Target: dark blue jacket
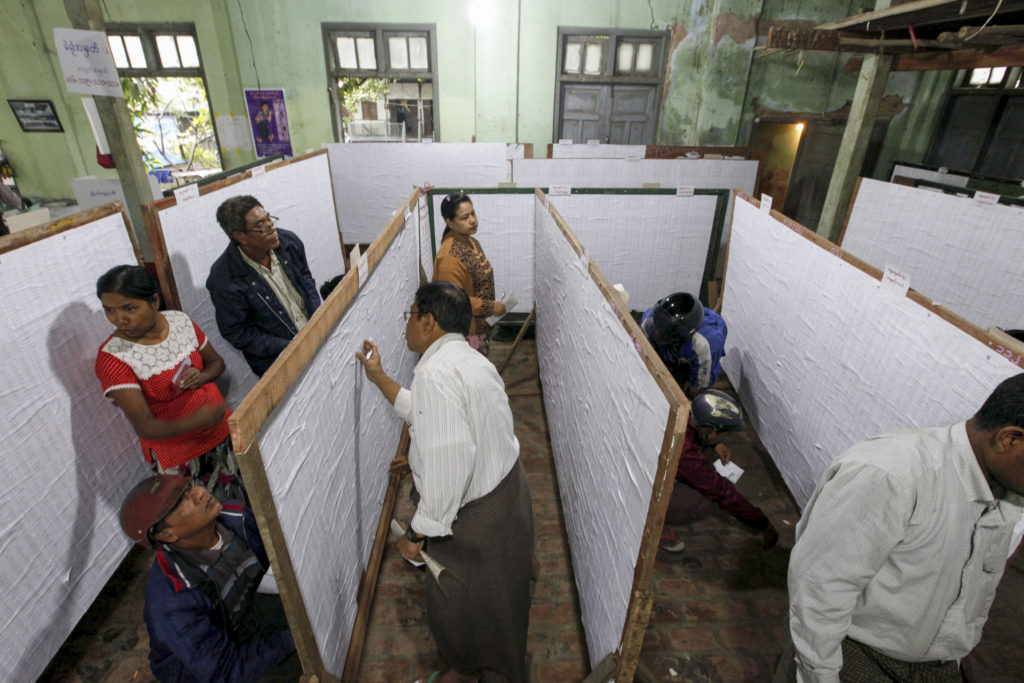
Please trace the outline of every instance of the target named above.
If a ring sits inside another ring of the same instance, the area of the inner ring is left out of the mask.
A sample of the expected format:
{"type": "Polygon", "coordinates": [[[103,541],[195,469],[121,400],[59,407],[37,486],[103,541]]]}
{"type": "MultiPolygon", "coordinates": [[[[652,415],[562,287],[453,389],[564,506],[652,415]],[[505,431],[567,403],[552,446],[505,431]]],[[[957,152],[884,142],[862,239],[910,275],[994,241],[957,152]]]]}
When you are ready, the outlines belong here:
{"type": "MultiPolygon", "coordinates": [[[[214,305],[217,324],[221,334],[227,341],[242,352],[254,373],[261,376],[298,332],[283,306],[264,279],[244,261],[236,244],[232,242],[211,267],[206,285],[214,305]]],[[[293,232],[277,229],[280,245],[275,251],[289,279],[304,300],[309,317],[319,306],[321,300],[307,263],[302,242],[293,232]]]]}
{"type": "MultiPolygon", "coordinates": [[[[256,681],[272,670],[296,649],[291,634],[286,630],[264,638],[245,643],[232,641],[224,621],[225,613],[192,578],[176,563],[173,555],[159,549],[147,580],[144,619],[150,635],[150,664],[153,675],[161,682],[230,681],[256,681]]],[[[265,569],[269,564],[252,511],[237,502],[224,503],[218,521],[249,546],[265,569]]]]}
{"type": "MultiPolygon", "coordinates": [[[[717,380],[721,371],[721,360],[725,355],[725,342],[727,335],[727,326],[723,318],[714,311],[705,307],[703,322],[692,338],[676,348],[660,345],[649,339],[653,347],[682,388],[683,382],[688,382],[697,391],[702,391],[711,387],[717,380]],[[677,369],[686,374],[680,378],[677,369]]],[[[647,319],[652,313],[653,307],[644,313],[642,321],[647,319]]]]}

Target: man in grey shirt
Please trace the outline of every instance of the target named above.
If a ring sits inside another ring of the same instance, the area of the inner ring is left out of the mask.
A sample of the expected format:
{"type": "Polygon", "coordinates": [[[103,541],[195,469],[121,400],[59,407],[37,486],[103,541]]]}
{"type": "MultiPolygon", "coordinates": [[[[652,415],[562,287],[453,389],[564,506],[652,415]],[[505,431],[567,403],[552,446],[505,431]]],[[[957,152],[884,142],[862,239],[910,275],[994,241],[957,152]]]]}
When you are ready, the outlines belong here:
{"type": "MultiPolygon", "coordinates": [[[[790,630],[795,651],[796,679],[803,681],[960,681],[959,661],[977,645],[1011,548],[1014,525],[1021,520],[1024,489],[1024,373],[1001,382],[973,418],[949,426],[896,432],[863,441],[842,454],[826,471],[803,513],[789,566],[790,630]]],[[[794,660],[782,661],[775,680],[793,679],[782,671],[794,660]]]]}

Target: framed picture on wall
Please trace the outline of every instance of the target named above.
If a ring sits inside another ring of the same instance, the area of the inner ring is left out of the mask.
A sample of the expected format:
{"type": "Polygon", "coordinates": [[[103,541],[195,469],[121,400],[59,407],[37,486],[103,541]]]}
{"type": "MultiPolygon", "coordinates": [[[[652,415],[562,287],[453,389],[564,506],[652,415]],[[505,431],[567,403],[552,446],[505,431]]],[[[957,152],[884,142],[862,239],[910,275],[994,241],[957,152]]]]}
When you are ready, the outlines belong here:
{"type": "Polygon", "coordinates": [[[19,100],[9,99],[8,101],[23,131],[28,132],[63,132],[63,128],[60,122],[51,100],[19,100]]]}

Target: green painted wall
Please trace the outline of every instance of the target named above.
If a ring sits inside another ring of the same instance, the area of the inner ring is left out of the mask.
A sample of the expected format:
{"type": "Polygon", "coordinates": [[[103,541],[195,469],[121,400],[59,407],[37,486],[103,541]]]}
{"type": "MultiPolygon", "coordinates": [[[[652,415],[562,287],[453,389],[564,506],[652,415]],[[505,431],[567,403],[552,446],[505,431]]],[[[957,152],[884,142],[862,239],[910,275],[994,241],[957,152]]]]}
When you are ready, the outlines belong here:
{"type": "MultiPolygon", "coordinates": [[[[108,22],[192,22],[196,25],[214,117],[245,114],[242,88],[284,88],[296,154],[333,139],[321,22],[435,24],[437,41],[438,138],[444,142],[531,142],[540,157],[554,136],[555,72],[558,27],[584,27],[670,30],[671,38],[657,138],[659,144],[748,145],[756,105],[784,112],[829,112],[840,108],[853,97],[857,73],[844,70],[850,55],[811,53],[755,57],[756,35],[771,25],[811,25],[849,15],[859,7],[857,0],[574,0],[490,0],[497,12],[492,26],[476,28],[470,20],[470,0],[425,3],[408,0],[306,0],[286,3],[255,0],[238,0],[177,0],[168,3],[104,0],[108,22]]],[[[53,26],[70,26],[61,0],[21,0],[5,13],[5,40],[0,43],[0,98],[53,99],[66,133],[22,133],[8,107],[0,107],[0,137],[26,194],[70,197],[70,178],[81,175],[113,176],[96,164],[93,140],[78,95],[65,93],[52,43],[53,26]]],[[[950,79],[944,75],[895,73],[886,90],[909,104],[893,121],[879,168],[895,159],[918,162],[925,151],[950,79]]],[[[223,161],[228,168],[253,160],[253,152],[226,151],[223,161]]]]}

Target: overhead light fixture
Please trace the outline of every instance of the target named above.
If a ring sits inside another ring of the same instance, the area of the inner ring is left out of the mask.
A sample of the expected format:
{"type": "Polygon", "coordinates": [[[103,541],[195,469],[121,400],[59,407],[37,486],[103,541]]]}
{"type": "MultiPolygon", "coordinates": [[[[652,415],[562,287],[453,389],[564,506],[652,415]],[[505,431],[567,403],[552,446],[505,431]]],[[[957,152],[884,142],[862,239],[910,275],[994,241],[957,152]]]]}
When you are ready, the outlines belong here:
{"type": "Polygon", "coordinates": [[[801,122],[796,124],[796,130],[798,133],[802,133],[805,127],[804,123],[801,122]]]}

